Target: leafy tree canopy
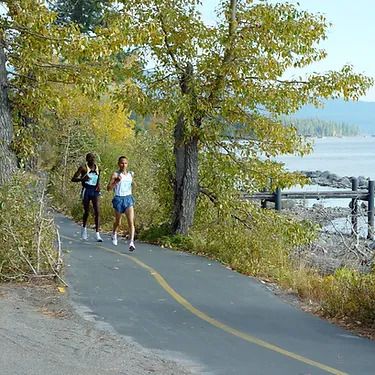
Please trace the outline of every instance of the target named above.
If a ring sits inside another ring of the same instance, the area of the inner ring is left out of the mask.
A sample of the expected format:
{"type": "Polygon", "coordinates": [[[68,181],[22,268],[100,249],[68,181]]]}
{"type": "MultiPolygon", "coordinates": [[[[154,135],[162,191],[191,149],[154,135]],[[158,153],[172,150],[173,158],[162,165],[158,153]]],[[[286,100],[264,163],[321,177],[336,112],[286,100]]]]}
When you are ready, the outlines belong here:
{"type": "MultiPolygon", "coordinates": [[[[203,22],[200,12],[200,0],[121,0],[113,4],[102,27],[96,27],[94,32],[83,34],[79,25],[72,23],[59,24],[56,14],[48,10],[44,3],[34,0],[9,0],[4,2],[9,9],[1,18],[4,44],[12,87],[12,99],[17,107],[13,113],[21,114],[21,125],[31,123],[24,118],[37,118],[43,108],[54,105],[50,87],[51,81],[78,84],[87,92],[96,94],[113,83],[114,53],[125,51],[125,61],[120,64],[116,60],[116,69],[122,69],[121,84],[113,88],[115,100],[127,105],[138,113],[165,119],[160,125],[172,140],[175,162],[174,195],[174,214],[176,221],[186,220],[178,231],[186,233],[194,217],[196,197],[199,192],[213,193],[229,202],[236,189],[229,189],[237,181],[245,190],[258,190],[272,177],[273,183],[282,186],[294,184],[299,177],[287,172],[269,157],[280,154],[308,152],[309,148],[298,135],[294,128],[283,127],[279,115],[289,115],[307,103],[318,104],[322,98],[358,99],[373,83],[371,79],[355,72],[351,66],[346,65],[340,70],[290,79],[284,79],[287,71],[300,68],[325,58],[327,53],[319,47],[319,42],[325,39],[329,25],[322,14],[313,15],[289,3],[271,4],[266,1],[234,0],[222,0],[217,10],[218,20],[216,25],[208,25],[203,22]],[[217,182],[217,178],[228,181],[228,189],[221,189],[217,182]],[[245,142],[239,141],[244,134],[252,136],[245,142]],[[238,124],[236,133],[227,132],[238,124]]],[[[102,14],[108,3],[100,2],[88,6],[81,15],[102,14]]],[[[67,12],[65,20],[74,20],[67,12]]],[[[83,2],[77,2],[83,9],[83,2]]]]}
{"type": "MultiPolygon", "coordinates": [[[[290,79],[283,78],[289,69],[298,69],[325,58],[327,53],[318,46],[327,36],[328,24],[323,15],[309,13],[290,3],[271,4],[266,1],[232,0],[221,0],[218,10],[218,21],[216,25],[205,25],[200,14],[200,0],[123,0],[121,9],[118,13],[118,26],[127,24],[126,37],[137,52],[147,72],[131,85],[118,93],[118,98],[130,99],[134,108],[141,112],[149,111],[165,115],[167,119],[164,125],[174,137],[174,146],[176,163],[175,200],[180,205],[177,211],[195,205],[195,189],[201,190],[202,185],[219,193],[217,178],[205,179],[204,172],[190,168],[199,162],[194,153],[204,150],[202,157],[217,173],[220,181],[240,181],[244,189],[256,190],[272,177],[275,184],[283,186],[295,183],[297,177],[285,172],[282,167],[267,157],[288,153],[305,153],[310,149],[298,135],[295,129],[284,127],[279,119],[281,115],[291,114],[307,103],[318,104],[322,98],[334,98],[357,99],[372,85],[372,80],[364,75],[355,73],[351,66],[346,65],[340,70],[290,79]],[[231,140],[222,137],[233,124],[240,124],[239,131],[231,140]],[[243,133],[254,135],[246,142],[238,142],[243,133]]],[[[180,232],[186,232],[190,222],[180,232]]],[[[180,217],[190,217],[184,212],[180,217]]]]}
{"type": "MultiPolygon", "coordinates": [[[[97,28],[95,35],[83,34],[77,24],[71,23],[62,25],[56,22],[57,14],[48,9],[43,2],[32,0],[10,0],[2,3],[6,10],[0,17],[2,45],[5,55],[10,99],[15,131],[15,138],[13,144],[17,153],[22,156],[32,155],[35,151],[35,141],[38,133],[42,130],[39,120],[45,110],[53,110],[58,106],[61,96],[56,89],[56,85],[61,84],[77,85],[84,93],[97,96],[109,87],[113,79],[113,69],[114,63],[111,57],[114,52],[122,51],[123,38],[120,43],[113,36],[110,28],[97,28]]],[[[124,75],[128,74],[131,64],[125,56],[121,66],[124,75]]]]}

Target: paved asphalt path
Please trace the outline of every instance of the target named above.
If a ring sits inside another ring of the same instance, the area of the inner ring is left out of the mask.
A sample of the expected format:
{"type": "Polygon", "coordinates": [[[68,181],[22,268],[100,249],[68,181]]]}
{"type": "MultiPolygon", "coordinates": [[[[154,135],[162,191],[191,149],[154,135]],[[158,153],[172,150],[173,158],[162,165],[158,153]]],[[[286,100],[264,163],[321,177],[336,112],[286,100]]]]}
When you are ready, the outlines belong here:
{"type": "Polygon", "coordinates": [[[134,253],[128,253],[126,241],[119,241],[119,246],[113,246],[108,235],[103,237],[104,243],[95,243],[94,232],[89,231],[89,241],[80,241],[79,236],[79,225],[58,214],[55,219],[59,226],[67,266],[65,277],[70,287],[70,296],[75,304],[98,322],[109,324],[117,333],[131,338],[144,347],[157,350],[169,358],[187,361],[198,374],[237,375],[299,375],[342,374],[365,375],[375,374],[375,342],[354,335],[325,321],[301,311],[278,298],[266,286],[251,278],[238,274],[211,260],[142,243],[136,243],[137,248],[134,253]]]}

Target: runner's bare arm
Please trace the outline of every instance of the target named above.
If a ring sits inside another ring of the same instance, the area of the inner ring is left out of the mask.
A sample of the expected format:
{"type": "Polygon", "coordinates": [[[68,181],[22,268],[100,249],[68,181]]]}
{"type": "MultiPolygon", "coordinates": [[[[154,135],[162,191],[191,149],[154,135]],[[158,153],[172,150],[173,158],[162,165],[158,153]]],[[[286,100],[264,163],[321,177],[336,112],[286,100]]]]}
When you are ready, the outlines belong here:
{"type": "Polygon", "coordinates": [[[98,178],[96,188],[95,190],[100,193],[101,189],[100,187],[101,181],[100,171],[101,170],[97,169],[98,174],[98,178]]]}
{"type": "Polygon", "coordinates": [[[114,187],[121,179],[121,178],[116,172],[114,173],[113,173],[109,182],[107,186],[107,191],[111,191],[114,187]]]}
{"type": "Polygon", "coordinates": [[[72,182],[80,182],[84,181],[83,177],[86,173],[86,171],[84,167],[80,166],[79,167],[71,179],[72,182]]]}

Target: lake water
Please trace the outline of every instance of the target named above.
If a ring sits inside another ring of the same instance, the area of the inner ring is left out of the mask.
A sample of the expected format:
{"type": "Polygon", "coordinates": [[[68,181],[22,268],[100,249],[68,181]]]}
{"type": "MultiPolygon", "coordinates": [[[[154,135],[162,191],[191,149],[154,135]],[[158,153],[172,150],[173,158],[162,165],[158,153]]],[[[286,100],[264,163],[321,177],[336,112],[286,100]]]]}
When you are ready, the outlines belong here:
{"type": "MultiPolygon", "coordinates": [[[[361,176],[375,180],[375,137],[367,136],[361,137],[347,137],[339,138],[331,137],[314,139],[314,150],[312,154],[303,157],[293,156],[284,156],[277,159],[283,162],[287,170],[294,171],[298,170],[313,171],[317,170],[324,171],[328,171],[336,174],[341,177],[346,176],[352,176],[356,177],[361,176]]],[[[317,203],[321,204],[326,207],[347,207],[351,200],[345,199],[323,199],[319,200],[310,200],[303,202],[307,207],[317,203]]],[[[350,218],[334,220],[332,225],[340,228],[340,231],[350,233],[350,218]]],[[[331,190],[328,188],[315,185],[311,185],[303,188],[297,187],[290,190],[305,190],[314,191],[331,190]]],[[[366,218],[363,217],[359,219],[359,229],[360,235],[365,237],[367,233],[367,227],[366,218]]],[[[327,227],[327,231],[336,229],[327,227]]]]}
{"type": "Polygon", "coordinates": [[[314,150],[312,154],[303,157],[293,156],[284,156],[277,159],[284,162],[288,170],[294,171],[297,170],[306,170],[310,171],[319,170],[323,171],[327,170],[340,176],[364,176],[375,180],[375,137],[365,136],[361,137],[347,137],[339,138],[331,137],[314,139],[314,150]]]}

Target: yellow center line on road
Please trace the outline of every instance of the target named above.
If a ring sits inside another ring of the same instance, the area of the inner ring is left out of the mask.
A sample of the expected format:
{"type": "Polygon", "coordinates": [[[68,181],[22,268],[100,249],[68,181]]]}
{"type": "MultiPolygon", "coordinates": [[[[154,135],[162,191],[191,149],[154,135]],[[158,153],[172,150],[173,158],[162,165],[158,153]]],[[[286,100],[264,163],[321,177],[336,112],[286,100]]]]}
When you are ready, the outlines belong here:
{"type": "MultiPolygon", "coordinates": [[[[231,327],[213,318],[196,308],[182,296],[171,287],[163,277],[162,275],[158,273],[155,269],[133,256],[119,252],[101,245],[97,245],[95,246],[106,251],[129,259],[144,269],[146,269],[157,282],[170,296],[191,313],[215,327],[220,329],[232,335],[263,348],[267,349],[293,359],[325,371],[328,373],[336,375],[348,375],[348,374],[332,367],[323,364],[298,354],[289,351],[283,348],[231,327]]],[[[79,240],[65,236],[60,237],[73,241],[80,242],[79,240]]]]}

